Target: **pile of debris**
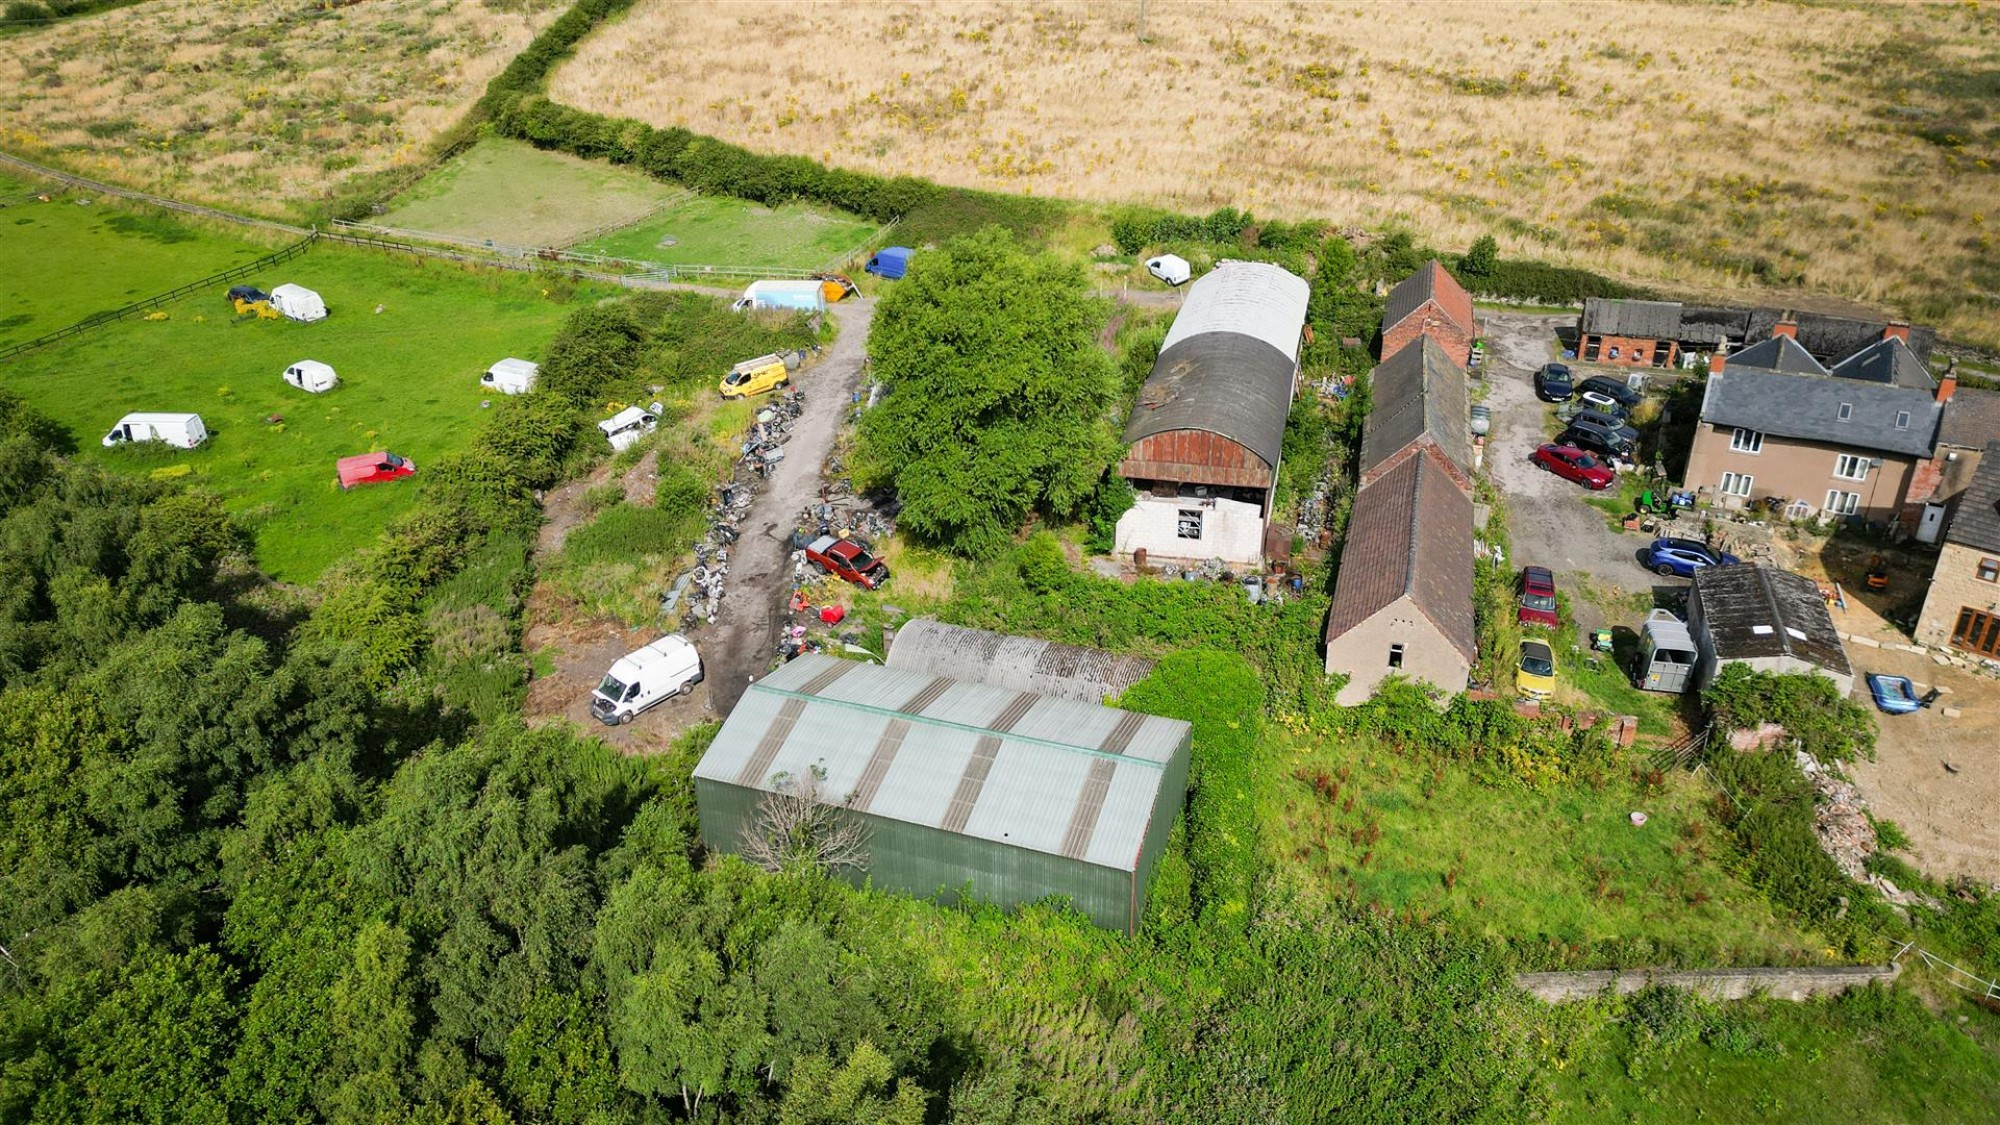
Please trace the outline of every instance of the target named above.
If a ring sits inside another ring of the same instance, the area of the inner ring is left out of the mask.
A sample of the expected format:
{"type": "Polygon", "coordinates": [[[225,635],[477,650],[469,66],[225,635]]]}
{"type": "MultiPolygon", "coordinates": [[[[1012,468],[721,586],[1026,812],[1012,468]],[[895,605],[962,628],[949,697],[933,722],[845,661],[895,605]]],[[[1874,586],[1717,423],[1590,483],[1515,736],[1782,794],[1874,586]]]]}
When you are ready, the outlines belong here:
{"type": "Polygon", "coordinates": [[[1822,847],[1846,875],[1858,881],[1868,881],[1865,861],[1879,849],[1876,831],[1868,816],[1866,802],[1853,784],[1834,775],[1805,751],[1796,751],[1798,766],[1814,784],[1816,797],[1816,828],[1822,847]]]}

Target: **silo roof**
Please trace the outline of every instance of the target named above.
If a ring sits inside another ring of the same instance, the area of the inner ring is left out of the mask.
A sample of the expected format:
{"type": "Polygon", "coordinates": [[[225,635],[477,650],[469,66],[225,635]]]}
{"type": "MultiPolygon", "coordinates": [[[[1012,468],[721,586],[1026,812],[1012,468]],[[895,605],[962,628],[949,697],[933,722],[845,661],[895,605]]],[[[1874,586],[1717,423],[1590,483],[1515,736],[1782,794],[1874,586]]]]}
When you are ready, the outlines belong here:
{"type": "Polygon", "coordinates": [[[1233,333],[1254,338],[1270,346],[1287,360],[1296,361],[1311,288],[1306,281],[1277,266],[1259,262],[1225,261],[1190,285],[1184,302],[1161,347],[1163,354],[1182,341],[1210,332],[1233,333]]]}
{"type": "Polygon", "coordinates": [[[776,790],[780,776],[802,776],[816,766],[824,770],[823,793],[862,813],[1125,871],[1135,870],[1168,767],[1186,744],[1188,723],[952,678],[809,654],[789,662],[747,689],[693,773],[695,778],[767,792],[776,790]]]}
{"type": "Polygon", "coordinates": [[[1098,649],[951,625],[929,618],[919,618],[902,625],[897,631],[886,662],[890,668],[949,677],[1096,705],[1119,695],[1150,673],[1154,661],[1098,649]]]}

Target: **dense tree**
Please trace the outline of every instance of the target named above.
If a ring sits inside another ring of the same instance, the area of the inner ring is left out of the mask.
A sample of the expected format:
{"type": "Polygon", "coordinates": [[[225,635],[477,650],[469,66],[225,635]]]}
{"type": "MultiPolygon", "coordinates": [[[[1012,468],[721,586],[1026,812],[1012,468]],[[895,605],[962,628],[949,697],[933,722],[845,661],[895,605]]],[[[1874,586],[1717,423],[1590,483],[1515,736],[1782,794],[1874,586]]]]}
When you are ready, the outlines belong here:
{"type": "Polygon", "coordinates": [[[1497,242],[1489,233],[1477,239],[1458,262],[1458,275],[1461,282],[1474,285],[1492,278],[1498,265],[1498,251],[1497,242]]]}
{"type": "Polygon", "coordinates": [[[1111,416],[1118,382],[1113,362],[1095,342],[1105,317],[1080,268],[1049,255],[1029,253],[998,228],[960,238],[915,259],[910,273],[881,303],[869,337],[869,358],[889,397],[863,419],[856,469],[865,481],[894,486],[903,503],[902,526],[927,540],[968,556],[995,551],[1032,510],[1067,516],[1079,509],[1120,449],[1111,416]]]}

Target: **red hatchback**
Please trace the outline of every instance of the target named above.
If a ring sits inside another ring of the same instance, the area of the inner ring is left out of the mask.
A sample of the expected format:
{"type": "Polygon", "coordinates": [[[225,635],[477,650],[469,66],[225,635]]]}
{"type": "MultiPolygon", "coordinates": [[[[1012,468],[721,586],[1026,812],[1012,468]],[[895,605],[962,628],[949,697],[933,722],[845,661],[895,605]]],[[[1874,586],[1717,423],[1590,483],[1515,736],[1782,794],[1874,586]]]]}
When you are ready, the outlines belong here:
{"type": "Polygon", "coordinates": [[[1594,491],[1609,488],[1615,479],[1615,473],[1593,455],[1573,445],[1545,444],[1538,448],[1531,458],[1535,463],[1557,475],[1584,485],[1594,491]]]}
{"type": "Polygon", "coordinates": [[[363,484],[391,481],[412,475],[417,470],[413,462],[388,452],[376,452],[340,458],[337,463],[337,471],[340,488],[347,489],[363,484]]]}
{"type": "Polygon", "coordinates": [[[1522,591],[1517,612],[1517,622],[1522,625],[1532,625],[1556,628],[1560,623],[1553,573],[1545,567],[1530,566],[1523,569],[1522,591]]]}

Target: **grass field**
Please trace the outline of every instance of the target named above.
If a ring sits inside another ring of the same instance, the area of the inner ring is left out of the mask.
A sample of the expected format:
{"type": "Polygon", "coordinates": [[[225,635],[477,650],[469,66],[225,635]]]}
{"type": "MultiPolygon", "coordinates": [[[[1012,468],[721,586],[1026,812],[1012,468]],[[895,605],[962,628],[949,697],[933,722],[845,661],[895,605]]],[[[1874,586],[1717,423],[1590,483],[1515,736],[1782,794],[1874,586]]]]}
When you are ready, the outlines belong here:
{"type": "Polygon", "coordinates": [[[522,142],[488,137],[392,201],[388,212],[374,221],[388,226],[531,246],[566,245],[583,231],[641,214],[652,205],[681,191],[635,170],[541,150],[522,142]]]}
{"type": "Polygon", "coordinates": [[[344,179],[416,162],[424,145],[457,120],[495,74],[562,10],[553,0],[463,5],[450,0],[384,0],[342,5],[219,5],[192,0],[152,1],[11,36],[0,54],[0,148],[51,160],[80,173],[253,212],[295,216],[327,197],[344,179]]]}
{"type": "Polygon", "coordinates": [[[44,186],[0,177],[0,275],[15,281],[0,288],[0,346],[31,338],[248,261],[276,249],[279,243],[261,243],[180,222],[162,213],[101,205],[86,195],[52,192],[47,203],[36,200],[44,186]],[[76,252],[84,244],[92,248],[87,254],[76,252]]]}
{"type": "Polygon", "coordinates": [[[730,197],[705,196],[692,199],[655,217],[577,247],[587,252],[669,264],[776,266],[811,269],[834,264],[866,245],[877,225],[833,209],[796,203],[772,209],[730,197]]]}
{"type": "Polygon", "coordinates": [[[1342,224],[1400,222],[1447,249],[1494,232],[1504,252],[1768,301],[1795,287],[1893,306],[1970,340],[2000,342],[1990,294],[1999,290],[2000,138],[1990,115],[2000,91],[1991,43],[2000,12],[1980,4],[1841,5],[1518,2],[1387,7],[1362,3],[1277,5],[1225,0],[1167,5],[971,2],[864,5],[746,0],[725,5],[649,0],[587,41],[551,84],[557,100],[608,114],[689,128],[766,151],[803,154],[840,166],[1037,195],[1154,203],[1197,213],[1227,204],[1279,218],[1322,217],[1342,224]],[[770,58],[811,56],[811,82],[772,81],[770,58]]]}
{"type": "Polygon", "coordinates": [[[423,464],[461,445],[482,410],[479,373],[508,354],[537,359],[570,308],[542,294],[542,281],[530,275],[483,273],[360,251],[321,247],[257,280],[263,287],[292,280],[321,292],[331,309],[328,319],[311,324],[255,319],[238,322],[218,292],[179,301],[162,321],[133,320],[0,364],[0,381],[72,430],[82,458],[134,473],[191,469],[190,483],[216,491],[254,532],[261,568],[281,581],[306,582],[414,503],[415,487],[400,482],[341,492],[333,476],[336,457],[386,448],[423,464]],[[200,412],[213,437],[203,449],[178,453],[161,449],[104,450],[98,439],[122,414],[142,410],[200,412]],[[342,384],[324,395],[308,395],[282,383],[282,369],[302,357],[333,365],[342,384]]]}
{"type": "Polygon", "coordinates": [[[1542,792],[1514,782],[1484,783],[1463,766],[1432,767],[1364,746],[1301,740],[1274,749],[1261,802],[1275,871],[1310,894],[1342,894],[1518,945],[1525,956],[1555,965],[1577,964],[1579,947],[1594,947],[1630,964],[1778,964],[1827,960],[1825,941],[1785,920],[1758,893],[1731,875],[1730,837],[1709,815],[1710,791],[1691,775],[1669,774],[1655,786],[1619,773],[1598,789],[1579,782],[1542,792]],[[1628,815],[1636,809],[1649,817],[1644,827],[1633,827],[1628,815]],[[1323,792],[1322,774],[1336,788],[1323,792]]]}

